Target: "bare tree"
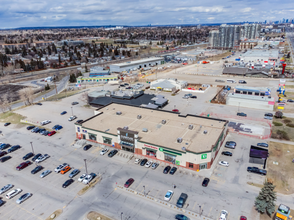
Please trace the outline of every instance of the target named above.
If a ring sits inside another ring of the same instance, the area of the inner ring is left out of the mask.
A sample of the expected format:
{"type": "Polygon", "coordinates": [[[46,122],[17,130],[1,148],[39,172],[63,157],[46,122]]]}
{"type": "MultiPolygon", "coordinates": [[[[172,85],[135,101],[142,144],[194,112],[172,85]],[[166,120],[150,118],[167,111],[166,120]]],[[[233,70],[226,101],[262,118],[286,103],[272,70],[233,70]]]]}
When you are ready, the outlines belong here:
{"type": "Polygon", "coordinates": [[[89,103],[88,92],[83,92],[80,98],[82,101],[86,102],[87,105],[89,105],[89,103]]]}
{"type": "Polygon", "coordinates": [[[28,88],[26,88],[19,90],[19,95],[21,100],[23,101],[25,105],[29,105],[33,103],[35,97],[34,92],[34,90],[30,87],[28,88]]]}
{"type": "Polygon", "coordinates": [[[10,65],[4,68],[4,70],[5,74],[8,75],[13,74],[15,69],[14,66],[15,65],[10,65]]]}
{"type": "Polygon", "coordinates": [[[0,108],[2,112],[6,112],[8,109],[10,112],[11,108],[11,105],[9,99],[8,95],[9,96],[7,93],[3,95],[2,100],[0,103],[0,108]]]}

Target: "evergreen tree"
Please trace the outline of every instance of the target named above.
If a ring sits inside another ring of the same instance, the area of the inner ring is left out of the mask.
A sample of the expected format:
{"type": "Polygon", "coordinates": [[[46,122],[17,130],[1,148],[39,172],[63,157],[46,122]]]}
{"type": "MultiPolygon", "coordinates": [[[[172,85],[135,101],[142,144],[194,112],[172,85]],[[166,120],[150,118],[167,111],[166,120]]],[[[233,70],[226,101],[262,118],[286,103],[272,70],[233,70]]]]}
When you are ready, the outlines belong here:
{"type": "Polygon", "coordinates": [[[9,48],[7,47],[5,47],[5,52],[6,54],[10,54],[11,52],[9,48]]]}
{"type": "Polygon", "coordinates": [[[265,212],[270,216],[274,213],[275,209],[275,202],[277,198],[276,196],[276,192],[274,192],[275,187],[272,182],[266,180],[265,184],[264,182],[264,186],[261,190],[259,194],[256,198],[255,203],[256,210],[261,213],[265,213],[265,212]]]}
{"type": "Polygon", "coordinates": [[[46,87],[45,85],[45,90],[49,90],[50,88],[49,84],[47,83],[46,87]]]}

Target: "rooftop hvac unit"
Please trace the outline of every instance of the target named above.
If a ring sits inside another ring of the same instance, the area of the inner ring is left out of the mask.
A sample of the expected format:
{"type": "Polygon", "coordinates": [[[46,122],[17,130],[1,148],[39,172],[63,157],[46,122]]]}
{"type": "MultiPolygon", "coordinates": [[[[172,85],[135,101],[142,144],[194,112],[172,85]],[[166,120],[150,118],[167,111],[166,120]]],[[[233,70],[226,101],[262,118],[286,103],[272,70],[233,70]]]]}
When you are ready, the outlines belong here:
{"type": "Polygon", "coordinates": [[[166,120],[162,120],[162,124],[166,124],[166,120]]]}
{"type": "Polygon", "coordinates": [[[142,131],[143,132],[148,132],[148,129],[147,128],[143,128],[142,131]]]}
{"type": "Polygon", "coordinates": [[[143,117],[141,115],[137,115],[137,119],[141,119],[143,117]]]}
{"type": "Polygon", "coordinates": [[[206,134],[207,134],[207,130],[204,130],[203,133],[206,134]]]}
{"type": "Polygon", "coordinates": [[[185,151],[186,151],[186,147],[182,147],[182,150],[185,151]]]}
{"type": "Polygon", "coordinates": [[[189,128],[191,131],[193,129],[193,125],[189,125],[188,129],[189,128]]]}
{"type": "Polygon", "coordinates": [[[124,126],[123,129],[128,130],[128,126],[124,126]]]}
{"type": "Polygon", "coordinates": [[[177,142],[180,143],[181,143],[183,139],[181,138],[177,138],[177,142]]]}
{"type": "Polygon", "coordinates": [[[116,115],[121,115],[123,113],[119,111],[118,112],[117,110],[116,115]]]}

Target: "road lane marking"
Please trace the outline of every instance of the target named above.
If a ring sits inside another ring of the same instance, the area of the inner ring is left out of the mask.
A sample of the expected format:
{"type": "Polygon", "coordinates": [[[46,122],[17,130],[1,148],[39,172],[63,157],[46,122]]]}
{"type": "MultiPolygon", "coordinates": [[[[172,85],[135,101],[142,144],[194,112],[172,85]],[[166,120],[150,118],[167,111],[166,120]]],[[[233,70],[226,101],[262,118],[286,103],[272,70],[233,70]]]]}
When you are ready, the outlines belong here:
{"type": "Polygon", "coordinates": [[[208,216],[210,216],[211,210],[212,212],[212,206],[209,212],[208,216]]]}
{"type": "Polygon", "coordinates": [[[16,206],[26,212],[36,217],[41,220],[43,219],[41,218],[35,214],[25,209],[20,206],[15,204],[15,206],[16,206]]]}
{"type": "Polygon", "coordinates": [[[140,182],[139,184],[135,189],[136,192],[137,190],[137,189],[141,184],[140,182]]]}
{"type": "Polygon", "coordinates": [[[194,210],[196,205],[197,205],[197,204],[196,200],[193,207],[193,211],[194,210]]]}

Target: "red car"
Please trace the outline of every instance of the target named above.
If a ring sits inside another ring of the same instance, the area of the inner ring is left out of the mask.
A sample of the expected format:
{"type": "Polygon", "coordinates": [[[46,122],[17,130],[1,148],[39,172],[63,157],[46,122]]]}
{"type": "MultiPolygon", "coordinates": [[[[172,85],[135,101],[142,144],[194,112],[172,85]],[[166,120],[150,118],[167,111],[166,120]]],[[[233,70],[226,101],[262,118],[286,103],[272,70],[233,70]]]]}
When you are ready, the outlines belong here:
{"type": "Polygon", "coordinates": [[[57,131],[52,131],[47,135],[50,136],[51,136],[55,134],[56,132],[57,131]]]}
{"type": "Polygon", "coordinates": [[[179,110],[178,109],[174,109],[171,111],[175,112],[179,112],[179,110]]]}
{"type": "Polygon", "coordinates": [[[241,215],[240,220],[246,220],[248,219],[244,216],[242,216],[241,215]]]}
{"type": "Polygon", "coordinates": [[[128,179],[124,185],[125,188],[129,188],[129,186],[135,181],[133,180],[135,179],[131,178],[129,179],[128,179]]]}
{"type": "Polygon", "coordinates": [[[1,153],[0,151],[0,157],[1,157],[7,154],[7,152],[6,151],[2,151],[1,153]]]}
{"type": "Polygon", "coordinates": [[[33,163],[31,161],[27,161],[20,164],[20,165],[16,167],[16,170],[20,171],[21,170],[28,166],[29,165],[33,163]]]}

